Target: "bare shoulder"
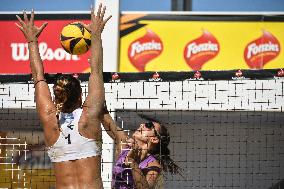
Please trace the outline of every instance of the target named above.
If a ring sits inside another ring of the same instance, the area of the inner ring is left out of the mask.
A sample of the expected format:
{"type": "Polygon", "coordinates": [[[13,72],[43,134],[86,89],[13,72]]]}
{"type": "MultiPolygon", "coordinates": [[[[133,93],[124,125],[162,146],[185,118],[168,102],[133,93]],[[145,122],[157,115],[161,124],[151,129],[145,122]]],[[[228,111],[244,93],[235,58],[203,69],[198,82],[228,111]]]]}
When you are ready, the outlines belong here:
{"type": "Polygon", "coordinates": [[[153,167],[151,166],[162,168],[158,160],[154,160],[156,161],[151,162],[146,166],[148,167],[153,167]]]}
{"type": "Polygon", "coordinates": [[[149,167],[149,171],[147,173],[146,177],[148,177],[147,180],[150,179],[155,180],[160,173],[162,168],[159,162],[157,161],[158,160],[154,161],[148,164],[147,167],[148,169],[149,167]]]}
{"type": "MultiPolygon", "coordinates": [[[[157,160],[155,161],[154,161],[148,164],[147,166],[149,169],[151,166],[151,170],[150,168],[149,170],[146,175],[146,179],[151,189],[152,188],[156,188],[157,185],[161,185],[157,183],[161,183],[160,181],[162,178],[161,170],[161,166],[159,162],[157,160]]],[[[158,188],[160,188],[159,186],[158,188]]]]}

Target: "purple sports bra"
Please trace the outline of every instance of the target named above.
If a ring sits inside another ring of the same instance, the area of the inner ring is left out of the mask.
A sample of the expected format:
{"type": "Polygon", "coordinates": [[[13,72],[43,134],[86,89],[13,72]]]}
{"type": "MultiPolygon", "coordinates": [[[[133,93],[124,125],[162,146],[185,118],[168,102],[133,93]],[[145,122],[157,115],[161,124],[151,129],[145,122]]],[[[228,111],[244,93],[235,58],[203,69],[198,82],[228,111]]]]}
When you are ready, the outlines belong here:
{"type": "MultiPolygon", "coordinates": [[[[134,180],[132,175],[131,168],[130,168],[124,164],[125,159],[130,149],[126,149],[122,151],[117,160],[113,169],[112,182],[112,188],[117,189],[135,189],[135,187],[134,180]]],[[[149,171],[154,170],[160,173],[161,171],[161,169],[160,168],[155,166],[147,167],[146,166],[150,163],[156,160],[156,158],[152,155],[147,156],[142,162],[139,163],[139,167],[142,171],[145,176],[149,171]]]]}

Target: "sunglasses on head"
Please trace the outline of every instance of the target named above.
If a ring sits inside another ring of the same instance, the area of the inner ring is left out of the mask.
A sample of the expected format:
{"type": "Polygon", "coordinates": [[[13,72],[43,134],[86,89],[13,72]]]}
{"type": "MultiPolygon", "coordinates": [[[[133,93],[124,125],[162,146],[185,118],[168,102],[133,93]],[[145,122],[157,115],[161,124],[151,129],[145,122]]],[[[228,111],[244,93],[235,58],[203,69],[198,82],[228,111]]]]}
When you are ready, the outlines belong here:
{"type": "Polygon", "coordinates": [[[160,137],[160,135],[155,128],[154,123],[152,122],[146,122],[148,123],[144,123],[146,128],[149,129],[154,129],[154,133],[155,135],[160,137]]]}
{"type": "Polygon", "coordinates": [[[146,122],[148,123],[144,123],[146,128],[151,129],[155,128],[154,127],[154,126],[153,122],[146,122]]]}

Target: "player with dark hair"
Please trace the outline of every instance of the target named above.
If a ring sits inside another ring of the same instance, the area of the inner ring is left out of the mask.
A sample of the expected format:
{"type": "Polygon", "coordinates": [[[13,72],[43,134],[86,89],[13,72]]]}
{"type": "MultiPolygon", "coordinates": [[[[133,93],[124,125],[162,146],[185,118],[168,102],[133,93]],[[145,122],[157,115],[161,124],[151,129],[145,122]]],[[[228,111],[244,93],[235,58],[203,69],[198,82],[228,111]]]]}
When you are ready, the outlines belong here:
{"type": "Polygon", "coordinates": [[[105,112],[102,123],[105,129],[111,138],[115,140],[116,146],[116,154],[115,152],[116,161],[113,170],[112,183],[112,187],[116,189],[140,189],[157,188],[157,186],[161,187],[162,175],[161,176],[162,171],[174,174],[180,173],[180,169],[170,157],[170,151],[168,147],[170,140],[169,132],[165,126],[157,121],[150,121],[140,124],[136,131],[135,131],[130,139],[128,137],[125,131],[118,127],[108,112],[105,107],[105,112]]]}
{"type": "Polygon", "coordinates": [[[35,98],[37,111],[44,130],[45,141],[48,151],[49,156],[54,165],[57,189],[80,189],[103,188],[101,176],[101,152],[102,138],[100,125],[103,117],[103,111],[105,96],[103,78],[103,55],[101,35],[105,25],[110,18],[104,19],[105,12],[106,8],[100,5],[96,15],[93,8],[91,12],[91,23],[88,25],[84,25],[91,33],[91,54],[90,63],[91,71],[88,86],[88,95],[82,107],[82,90],[79,81],[70,75],[58,77],[53,87],[54,96],[53,100],[47,83],[44,76],[44,70],[38,47],[38,37],[47,25],[45,22],[41,27],[34,26],[34,10],[32,12],[29,20],[25,11],[23,20],[17,15],[20,24],[16,24],[19,29],[23,32],[28,44],[30,64],[35,90],[35,98]]]}

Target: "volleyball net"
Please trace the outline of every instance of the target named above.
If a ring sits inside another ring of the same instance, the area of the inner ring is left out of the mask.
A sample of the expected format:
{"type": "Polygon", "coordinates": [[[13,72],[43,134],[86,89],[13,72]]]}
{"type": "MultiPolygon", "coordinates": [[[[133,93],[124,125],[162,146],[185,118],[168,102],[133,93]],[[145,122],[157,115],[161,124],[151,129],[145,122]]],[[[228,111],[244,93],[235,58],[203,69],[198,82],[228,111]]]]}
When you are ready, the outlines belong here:
{"type": "MultiPolygon", "coordinates": [[[[131,134],[146,117],[158,120],[169,129],[171,140],[169,147],[171,151],[171,158],[183,169],[182,176],[164,173],[164,188],[212,188],[267,189],[277,185],[284,177],[284,117],[283,113],[284,101],[284,80],[280,78],[256,78],[260,75],[270,77],[272,72],[266,71],[266,75],[258,72],[252,78],[223,79],[232,73],[202,72],[204,78],[194,78],[194,73],[190,72],[176,73],[124,73],[105,73],[105,89],[107,106],[119,126],[131,134]],[[212,75],[216,79],[209,79],[212,75]]],[[[0,188],[55,188],[55,180],[52,165],[46,153],[42,129],[35,108],[33,84],[29,82],[29,76],[2,76],[0,87],[0,116],[1,120],[0,129],[0,188]]],[[[114,160],[113,156],[114,142],[103,132],[102,176],[105,188],[110,188],[112,168],[114,160]]],[[[87,75],[80,75],[84,99],[87,94],[87,75]]],[[[53,77],[47,77],[51,89],[53,77]]]]}

